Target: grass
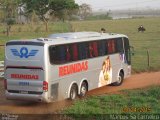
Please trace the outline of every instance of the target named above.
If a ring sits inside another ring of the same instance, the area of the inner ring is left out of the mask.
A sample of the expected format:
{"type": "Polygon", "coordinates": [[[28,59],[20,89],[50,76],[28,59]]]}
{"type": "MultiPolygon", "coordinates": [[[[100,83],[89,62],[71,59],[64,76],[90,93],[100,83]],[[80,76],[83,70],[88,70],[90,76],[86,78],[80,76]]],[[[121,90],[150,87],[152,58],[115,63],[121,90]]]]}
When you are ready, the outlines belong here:
{"type": "Polygon", "coordinates": [[[81,118],[83,117],[87,119],[95,118],[97,116],[96,120],[99,116],[115,114],[125,114],[129,115],[148,114],[159,114],[160,108],[160,86],[153,86],[144,89],[130,90],[125,90],[121,91],[121,94],[117,94],[98,96],[94,96],[88,97],[79,101],[75,101],[73,105],[63,111],[62,112],[62,113],[72,117],[75,118],[81,118]]]}
{"type": "MultiPolygon", "coordinates": [[[[160,54],[159,56],[160,49],[159,45],[160,43],[160,39],[159,41],[160,35],[160,18],[140,18],[136,19],[130,19],[110,20],[106,20],[86,21],[78,21],[68,22],[62,23],[64,22],[59,22],[49,23],[49,32],[45,32],[45,27],[43,23],[36,24],[18,25],[14,25],[11,30],[12,30],[11,34],[8,38],[3,32],[5,30],[5,26],[3,25],[0,26],[0,44],[5,44],[8,40],[17,39],[26,39],[42,37],[47,37],[49,34],[54,33],[60,32],[75,31],[95,31],[99,32],[101,27],[102,27],[106,28],[107,32],[117,33],[121,33],[126,35],[129,37],[131,46],[134,46],[135,52],[134,50],[135,54],[136,55],[132,56],[132,68],[133,72],[134,72],[155,71],[160,70],[160,63],[159,65],[160,59],[160,54]],[[147,30],[143,33],[138,33],[137,31],[137,27],[142,24],[146,29],[147,30]],[[150,59],[150,66],[148,66],[147,50],[149,51],[150,59]]],[[[4,48],[0,47],[0,60],[4,60],[4,48]]]]}

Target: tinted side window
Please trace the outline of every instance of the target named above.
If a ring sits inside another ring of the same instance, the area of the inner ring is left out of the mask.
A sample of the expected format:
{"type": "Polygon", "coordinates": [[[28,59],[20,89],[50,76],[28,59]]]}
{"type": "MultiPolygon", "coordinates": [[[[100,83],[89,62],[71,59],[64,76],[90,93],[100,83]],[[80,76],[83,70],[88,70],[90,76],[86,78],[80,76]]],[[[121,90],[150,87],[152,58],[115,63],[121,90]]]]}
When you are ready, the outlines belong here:
{"type": "Polygon", "coordinates": [[[106,53],[106,41],[104,40],[102,41],[98,41],[98,55],[101,56],[105,55],[106,53]]]}
{"type": "Polygon", "coordinates": [[[78,50],[79,60],[85,59],[89,57],[87,57],[88,53],[88,44],[86,43],[79,43],[78,46],[78,50]]]}
{"type": "Polygon", "coordinates": [[[62,63],[65,62],[66,58],[66,50],[65,46],[58,46],[57,49],[58,53],[58,57],[59,59],[62,63]]]}
{"type": "Polygon", "coordinates": [[[124,43],[125,49],[129,49],[129,42],[128,38],[124,38],[124,43]]]}
{"type": "Polygon", "coordinates": [[[67,52],[66,46],[62,45],[60,46],[51,46],[49,49],[50,59],[51,63],[56,63],[54,64],[62,63],[66,62],[66,58],[67,52]]]}
{"type": "Polygon", "coordinates": [[[71,47],[71,56],[73,61],[79,60],[78,59],[78,48],[76,43],[70,45],[71,47]]]}
{"type": "MultiPolygon", "coordinates": [[[[51,46],[49,48],[50,62],[53,64],[61,64],[69,62],[81,60],[85,59],[92,58],[100,56],[105,56],[103,55],[111,54],[117,52],[124,52],[123,47],[123,43],[122,38],[119,38],[117,39],[103,40],[87,42],[76,43],[63,45],[51,46]]],[[[124,43],[126,47],[125,48],[126,53],[128,52],[128,48],[129,44],[126,39],[125,41],[127,41],[124,43]]]]}
{"type": "Polygon", "coordinates": [[[130,51],[129,42],[128,38],[124,38],[124,42],[125,52],[126,60],[128,64],[131,64],[131,60],[130,51]]]}
{"type": "Polygon", "coordinates": [[[49,52],[50,62],[53,63],[54,63],[54,59],[56,61],[58,61],[58,59],[56,55],[57,54],[56,51],[56,47],[55,46],[51,46],[50,48],[49,46],[49,52]]]}
{"type": "Polygon", "coordinates": [[[71,46],[70,45],[66,45],[66,61],[68,62],[72,61],[72,60],[71,51],[72,53],[71,46]]]}
{"type": "Polygon", "coordinates": [[[124,52],[123,47],[123,43],[122,38],[118,38],[116,41],[116,51],[120,53],[124,52]]]}
{"type": "Polygon", "coordinates": [[[88,48],[89,52],[88,50],[88,57],[90,58],[99,56],[98,55],[98,49],[97,42],[93,41],[95,42],[90,42],[88,48]]]}
{"type": "Polygon", "coordinates": [[[109,40],[107,41],[108,47],[108,54],[115,53],[116,51],[115,52],[116,48],[115,50],[116,43],[115,45],[115,40],[109,40]]]}

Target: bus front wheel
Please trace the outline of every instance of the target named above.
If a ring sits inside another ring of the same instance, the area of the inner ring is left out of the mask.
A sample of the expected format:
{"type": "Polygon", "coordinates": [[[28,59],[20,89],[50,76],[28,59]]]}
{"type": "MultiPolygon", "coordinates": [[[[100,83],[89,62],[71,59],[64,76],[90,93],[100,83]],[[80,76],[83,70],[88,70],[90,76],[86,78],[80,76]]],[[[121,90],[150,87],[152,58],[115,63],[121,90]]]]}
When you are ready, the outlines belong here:
{"type": "Polygon", "coordinates": [[[114,82],[113,85],[115,86],[119,86],[123,83],[124,75],[122,72],[120,72],[118,77],[118,81],[114,82]]]}
{"type": "Polygon", "coordinates": [[[70,100],[74,100],[77,96],[77,88],[76,84],[73,84],[70,91],[70,100]]]}

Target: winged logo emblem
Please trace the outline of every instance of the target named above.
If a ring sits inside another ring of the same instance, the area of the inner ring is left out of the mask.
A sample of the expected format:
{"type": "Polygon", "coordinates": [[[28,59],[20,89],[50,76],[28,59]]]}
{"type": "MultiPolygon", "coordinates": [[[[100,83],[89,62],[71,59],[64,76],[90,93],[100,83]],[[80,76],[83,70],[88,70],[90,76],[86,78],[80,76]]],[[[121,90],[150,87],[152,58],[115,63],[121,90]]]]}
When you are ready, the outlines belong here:
{"type": "Polygon", "coordinates": [[[17,49],[10,49],[13,55],[16,56],[20,57],[21,58],[29,58],[31,56],[35,56],[39,50],[34,50],[34,49],[29,51],[26,47],[22,47],[19,52],[17,49]]]}

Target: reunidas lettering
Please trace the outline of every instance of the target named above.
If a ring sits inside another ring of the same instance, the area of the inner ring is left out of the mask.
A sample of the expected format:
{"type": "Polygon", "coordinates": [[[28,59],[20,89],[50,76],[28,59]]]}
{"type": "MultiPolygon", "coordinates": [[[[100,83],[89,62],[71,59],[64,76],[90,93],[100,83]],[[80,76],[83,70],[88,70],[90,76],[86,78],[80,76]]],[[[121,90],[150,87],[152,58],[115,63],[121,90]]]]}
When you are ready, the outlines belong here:
{"type": "Polygon", "coordinates": [[[81,63],[77,63],[73,64],[60,67],[59,68],[59,77],[62,77],[63,76],[72,74],[84,71],[87,71],[88,69],[88,61],[85,61],[81,63]]]}
{"type": "Polygon", "coordinates": [[[11,74],[11,78],[18,79],[32,79],[36,80],[40,78],[39,77],[38,75],[34,75],[20,74],[11,74]]]}

